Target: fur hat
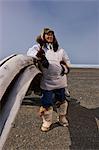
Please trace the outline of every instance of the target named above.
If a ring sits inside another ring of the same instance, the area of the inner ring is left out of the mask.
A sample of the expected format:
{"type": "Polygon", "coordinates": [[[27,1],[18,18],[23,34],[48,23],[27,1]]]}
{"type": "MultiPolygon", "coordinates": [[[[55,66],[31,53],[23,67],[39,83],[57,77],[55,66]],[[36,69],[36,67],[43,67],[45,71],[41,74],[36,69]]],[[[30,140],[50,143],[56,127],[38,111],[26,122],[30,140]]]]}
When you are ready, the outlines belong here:
{"type": "Polygon", "coordinates": [[[59,46],[55,36],[54,31],[49,28],[44,28],[39,36],[37,36],[36,41],[36,42],[40,44],[40,46],[45,46],[46,48],[46,42],[44,38],[45,34],[50,33],[48,32],[52,32],[54,37],[53,46],[55,51],[57,51],[58,47],[59,46]]]}
{"type": "Polygon", "coordinates": [[[42,42],[43,40],[44,42],[44,35],[50,32],[52,32],[54,36],[54,31],[48,28],[44,28],[39,36],[38,35],[36,39],[37,43],[41,44],[42,42]]]}
{"type": "Polygon", "coordinates": [[[54,36],[54,31],[48,28],[44,28],[41,33],[41,38],[44,39],[44,35],[50,33],[48,32],[52,32],[54,36]]]}

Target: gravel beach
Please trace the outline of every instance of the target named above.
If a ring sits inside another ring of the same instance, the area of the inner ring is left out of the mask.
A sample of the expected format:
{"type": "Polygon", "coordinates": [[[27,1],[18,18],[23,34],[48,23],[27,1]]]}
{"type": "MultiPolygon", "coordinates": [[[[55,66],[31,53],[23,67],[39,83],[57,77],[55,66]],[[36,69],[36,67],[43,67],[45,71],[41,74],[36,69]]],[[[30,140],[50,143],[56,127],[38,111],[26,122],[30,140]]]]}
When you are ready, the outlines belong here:
{"type": "Polygon", "coordinates": [[[31,96],[30,102],[28,103],[24,103],[24,100],[14,122],[11,130],[5,144],[3,148],[3,150],[98,150],[99,148],[99,69],[89,69],[87,68],[83,69],[75,68],[77,69],[72,68],[70,73],[68,76],[68,87],[70,92],[71,98],[74,102],[69,102],[68,109],[67,117],[69,122],[69,126],[67,127],[63,127],[59,125],[56,121],[56,112],[53,112],[53,123],[52,127],[50,131],[44,133],[40,131],[40,128],[42,121],[38,114],[40,102],[39,97],[33,98],[31,96]],[[75,104],[75,100],[79,100],[81,104],[75,104]]]}

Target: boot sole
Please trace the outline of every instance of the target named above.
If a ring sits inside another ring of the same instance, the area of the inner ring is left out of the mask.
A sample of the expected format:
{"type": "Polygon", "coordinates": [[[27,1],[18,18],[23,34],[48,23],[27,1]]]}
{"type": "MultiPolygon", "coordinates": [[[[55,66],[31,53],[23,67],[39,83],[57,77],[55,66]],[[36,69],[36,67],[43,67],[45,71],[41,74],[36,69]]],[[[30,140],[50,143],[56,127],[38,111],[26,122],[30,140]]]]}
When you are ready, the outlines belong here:
{"type": "Polygon", "coordinates": [[[50,130],[50,126],[49,128],[43,127],[41,127],[41,131],[44,132],[46,132],[50,130]]]}

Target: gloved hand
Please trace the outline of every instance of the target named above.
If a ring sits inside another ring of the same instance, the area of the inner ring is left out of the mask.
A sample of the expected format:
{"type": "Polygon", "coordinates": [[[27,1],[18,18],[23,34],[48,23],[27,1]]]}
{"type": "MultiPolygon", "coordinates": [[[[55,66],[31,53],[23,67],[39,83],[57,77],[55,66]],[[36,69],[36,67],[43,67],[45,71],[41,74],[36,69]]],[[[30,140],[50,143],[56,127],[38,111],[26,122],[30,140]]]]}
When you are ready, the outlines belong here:
{"type": "Polygon", "coordinates": [[[62,77],[65,73],[65,67],[61,64],[62,69],[61,73],[62,77]]]}
{"type": "Polygon", "coordinates": [[[62,68],[61,76],[62,75],[63,77],[64,74],[68,74],[70,71],[70,69],[64,61],[61,61],[60,64],[62,68]]]}
{"type": "Polygon", "coordinates": [[[46,55],[43,55],[41,61],[41,63],[43,67],[48,69],[49,65],[49,63],[46,57],[44,56],[46,55]]]}
{"type": "Polygon", "coordinates": [[[37,54],[36,56],[40,59],[39,60],[41,63],[43,67],[48,69],[49,65],[49,63],[45,55],[45,53],[43,49],[40,49],[37,54]]]}
{"type": "Polygon", "coordinates": [[[37,52],[36,56],[41,59],[42,59],[43,55],[45,55],[45,53],[43,49],[41,47],[40,50],[37,52]]]}

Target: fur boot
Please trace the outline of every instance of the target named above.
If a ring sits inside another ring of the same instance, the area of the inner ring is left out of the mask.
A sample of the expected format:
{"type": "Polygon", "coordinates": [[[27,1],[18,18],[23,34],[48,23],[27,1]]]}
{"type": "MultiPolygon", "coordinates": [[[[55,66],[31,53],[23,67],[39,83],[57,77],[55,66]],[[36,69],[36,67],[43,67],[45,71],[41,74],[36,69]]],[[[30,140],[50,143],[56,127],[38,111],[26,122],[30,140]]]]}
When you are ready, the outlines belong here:
{"type": "Polygon", "coordinates": [[[65,100],[64,102],[60,104],[60,105],[57,109],[58,118],[57,118],[59,122],[62,126],[68,126],[68,119],[67,121],[66,116],[68,104],[65,100]]]}
{"type": "MultiPolygon", "coordinates": [[[[45,132],[49,130],[52,123],[52,119],[53,107],[48,107],[50,108],[46,109],[45,108],[41,110],[44,110],[41,116],[43,120],[42,126],[41,127],[41,131],[44,131],[45,132]]],[[[42,106],[42,108],[43,108],[43,107],[42,106]]]]}

